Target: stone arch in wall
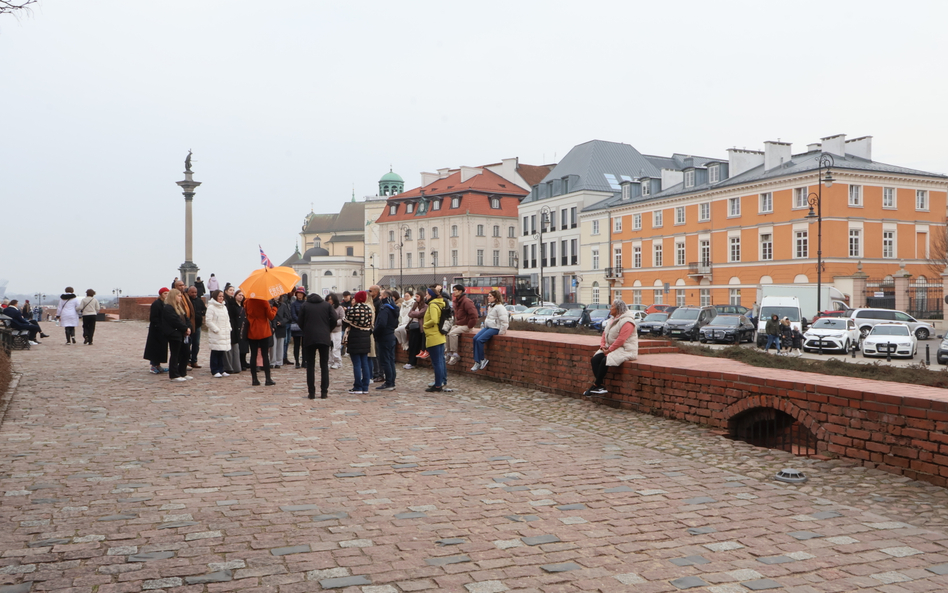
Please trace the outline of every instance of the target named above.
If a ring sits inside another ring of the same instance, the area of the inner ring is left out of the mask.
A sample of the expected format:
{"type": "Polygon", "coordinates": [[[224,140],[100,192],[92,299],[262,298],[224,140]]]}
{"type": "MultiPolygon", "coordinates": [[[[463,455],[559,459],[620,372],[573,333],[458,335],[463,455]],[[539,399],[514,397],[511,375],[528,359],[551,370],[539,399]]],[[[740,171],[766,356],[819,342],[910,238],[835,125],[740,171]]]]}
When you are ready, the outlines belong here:
{"type": "Polygon", "coordinates": [[[738,438],[741,427],[749,421],[757,421],[766,422],[772,419],[777,430],[792,430],[790,426],[781,423],[782,419],[788,418],[798,424],[800,430],[798,435],[804,439],[808,438],[806,432],[813,439],[812,450],[807,454],[813,454],[826,450],[828,432],[806,410],[798,406],[789,399],[771,395],[754,395],[745,398],[727,407],[724,411],[724,415],[727,419],[728,434],[733,438],[738,438]]]}
{"type": "Polygon", "coordinates": [[[798,274],[793,278],[793,283],[808,283],[809,281],[808,276],[805,274],[798,274]]]}
{"type": "Polygon", "coordinates": [[[773,284],[773,280],[771,276],[767,275],[765,275],[760,277],[759,284],[773,284]]]}

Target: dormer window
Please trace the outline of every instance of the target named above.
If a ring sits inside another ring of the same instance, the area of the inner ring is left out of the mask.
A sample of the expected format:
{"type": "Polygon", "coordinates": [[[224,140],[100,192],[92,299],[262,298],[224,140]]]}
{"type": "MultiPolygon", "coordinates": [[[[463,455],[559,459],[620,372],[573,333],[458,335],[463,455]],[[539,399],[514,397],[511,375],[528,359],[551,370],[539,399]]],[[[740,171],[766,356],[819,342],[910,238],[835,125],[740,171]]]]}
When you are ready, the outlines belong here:
{"type": "Polygon", "coordinates": [[[413,213],[414,209],[414,203],[410,202],[409,202],[407,203],[406,204],[406,213],[413,213]]]}
{"type": "Polygon", "coordinates": [[[692,168],[684,172],[684,182],[685,188],[689,188],[694,187],[695,183],[695,172],[692,168]]]}
{"type": "Polygon", "coordinates": [[[397,205],[395,204],[391,205],[390,206],[389,211],[390,215],[396,215],[397,213],[397,205]]]}
{"type": "Polygon", "coordinates": [[[621,199],[626,200],[630,199],[630,184],[626,183],[622,185],[621,194],[621,199]]]}
{"type": "Polygon", "coordinates": [[[461,200],[460,196],[456,196],[451,198],[451,209],[455,209],[459,208],[461,200]]]}
{"type": "Polygon", "coordinates": [[[719,181],[719,165],[714,165],[709,167],[709,183],[715,183],[719,181]]]}
{"type": "Polygon", "coordinates": [[[436,211],[441,209],[441,200],[432,200],[431,205],[431,210],[436,211]]]}
{"type": "Polygon", "coordinates": [[[648,179],[644,179],[641,184],[642,192],[642,196],[646,196],[650,195],[650,188],[649,181],[648,179]]]}
{"type": "Polygon", "coordinates": [[[501,207],[501,203],[500,198],[494,197],[493,196],[490,200],[490,205],[492,209],[500,209],[501,207]]]}

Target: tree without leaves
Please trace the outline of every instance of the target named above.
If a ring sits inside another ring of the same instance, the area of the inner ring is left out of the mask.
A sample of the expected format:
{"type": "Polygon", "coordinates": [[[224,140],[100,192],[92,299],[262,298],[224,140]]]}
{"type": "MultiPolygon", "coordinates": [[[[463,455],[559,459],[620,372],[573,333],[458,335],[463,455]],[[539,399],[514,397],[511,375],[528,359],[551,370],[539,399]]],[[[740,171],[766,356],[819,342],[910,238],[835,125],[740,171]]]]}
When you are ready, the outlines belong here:
{"type": "Polygon", "coordinates": [[[928,262],[928,266],[937,279],[948,267],[948,226],[934,229],[931,241],[931,245],[928,262]]]}
{"type": "Polygon", "coordinates": [[[29,11],[29,6],[39,1],[37,0],[0,0],[0,15],[5,14],[16,14],[20,11],[29,11]]]}

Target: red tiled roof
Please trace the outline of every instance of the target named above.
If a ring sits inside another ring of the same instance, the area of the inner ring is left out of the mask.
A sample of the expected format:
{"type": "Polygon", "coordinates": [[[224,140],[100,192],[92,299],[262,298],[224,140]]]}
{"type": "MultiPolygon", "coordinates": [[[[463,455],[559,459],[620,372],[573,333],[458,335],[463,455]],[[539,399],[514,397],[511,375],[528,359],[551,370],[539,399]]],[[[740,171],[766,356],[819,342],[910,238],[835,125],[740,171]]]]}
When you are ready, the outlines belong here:
{"type": "Polygon", "coordinates": [[[389,214],[390,208],[386,207],[378,219],[378,223],[397,221],[402,221],[462,215],[466,214],[517,218],[519,201],[529,193],[515,184],[486,169],[461,183],[460,170],[445,178],[437,180],[422,188],[418,187],[388,198],[388,205],[398,204],[398,212],[394,215],[389,214]],[[417,210],[411,213],[406,212],[405,201],[417,202],[423,189],[426,198],[442,198],[441,210],[432,210],[429,203],[428,212],[423,215],[416,215],[417,210]],[[499,197],[501,202],[501,209],[495,209],[490,206],[490,196],[499,197]],[[461,196],[461,203],[458,209],[450,209],[451,197],[461,196]]]}
{"type": "Polygon", "coordinates": [[[414,188],[389,198],[389,200],[401,200],[420,197],[422,188],[427,197],[451,194],[455,195],[462,192],[472,191],[519,196],[526,196],[529,192],[489,170],[483,168],[480,174],[475,175],[461,183],[461,172],[457,171],[445,178],[437,180],[423,187],[414,188]]]}
{"type": "Polygon", "coordinates": [[[532,165],[519,164],[517,170],[517,171],[527,184],[531,187],[541,182],[549,173],[553,169],[555,165],[536,166],[532,165]]]}

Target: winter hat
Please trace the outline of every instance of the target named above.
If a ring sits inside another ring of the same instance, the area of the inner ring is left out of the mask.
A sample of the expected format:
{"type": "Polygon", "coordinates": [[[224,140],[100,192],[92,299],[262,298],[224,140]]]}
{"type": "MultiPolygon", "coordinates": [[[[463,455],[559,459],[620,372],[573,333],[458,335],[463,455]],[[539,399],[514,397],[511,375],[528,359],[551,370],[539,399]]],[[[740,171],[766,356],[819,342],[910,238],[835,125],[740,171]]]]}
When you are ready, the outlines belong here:
{"type": "Polygon", "coordinates": [[[304,295],[306,291],[304,287],[300,286],[295,289],[295,292],[300,293],[304,293],[304,295]]]}
{"type": "Polygon", "coordinates": [[[437,292],[432,288],[427,289],[427,291],[430,298],[436,298],[439,296],[437,292]]]}
{"type": "Polygon", "coordinates": [[[165,293],[169,292],[169,290],[167,287],[163,287],[159,289],[158,294],[160,296],[164,294],[165,293]]]}
{"type": "Polygon", "coordinates": [[[354,301],[358,303],[362,303],[366,302],[367,297],[367,293],[364,291],[359,291],[353,296],[354,301]]]}

